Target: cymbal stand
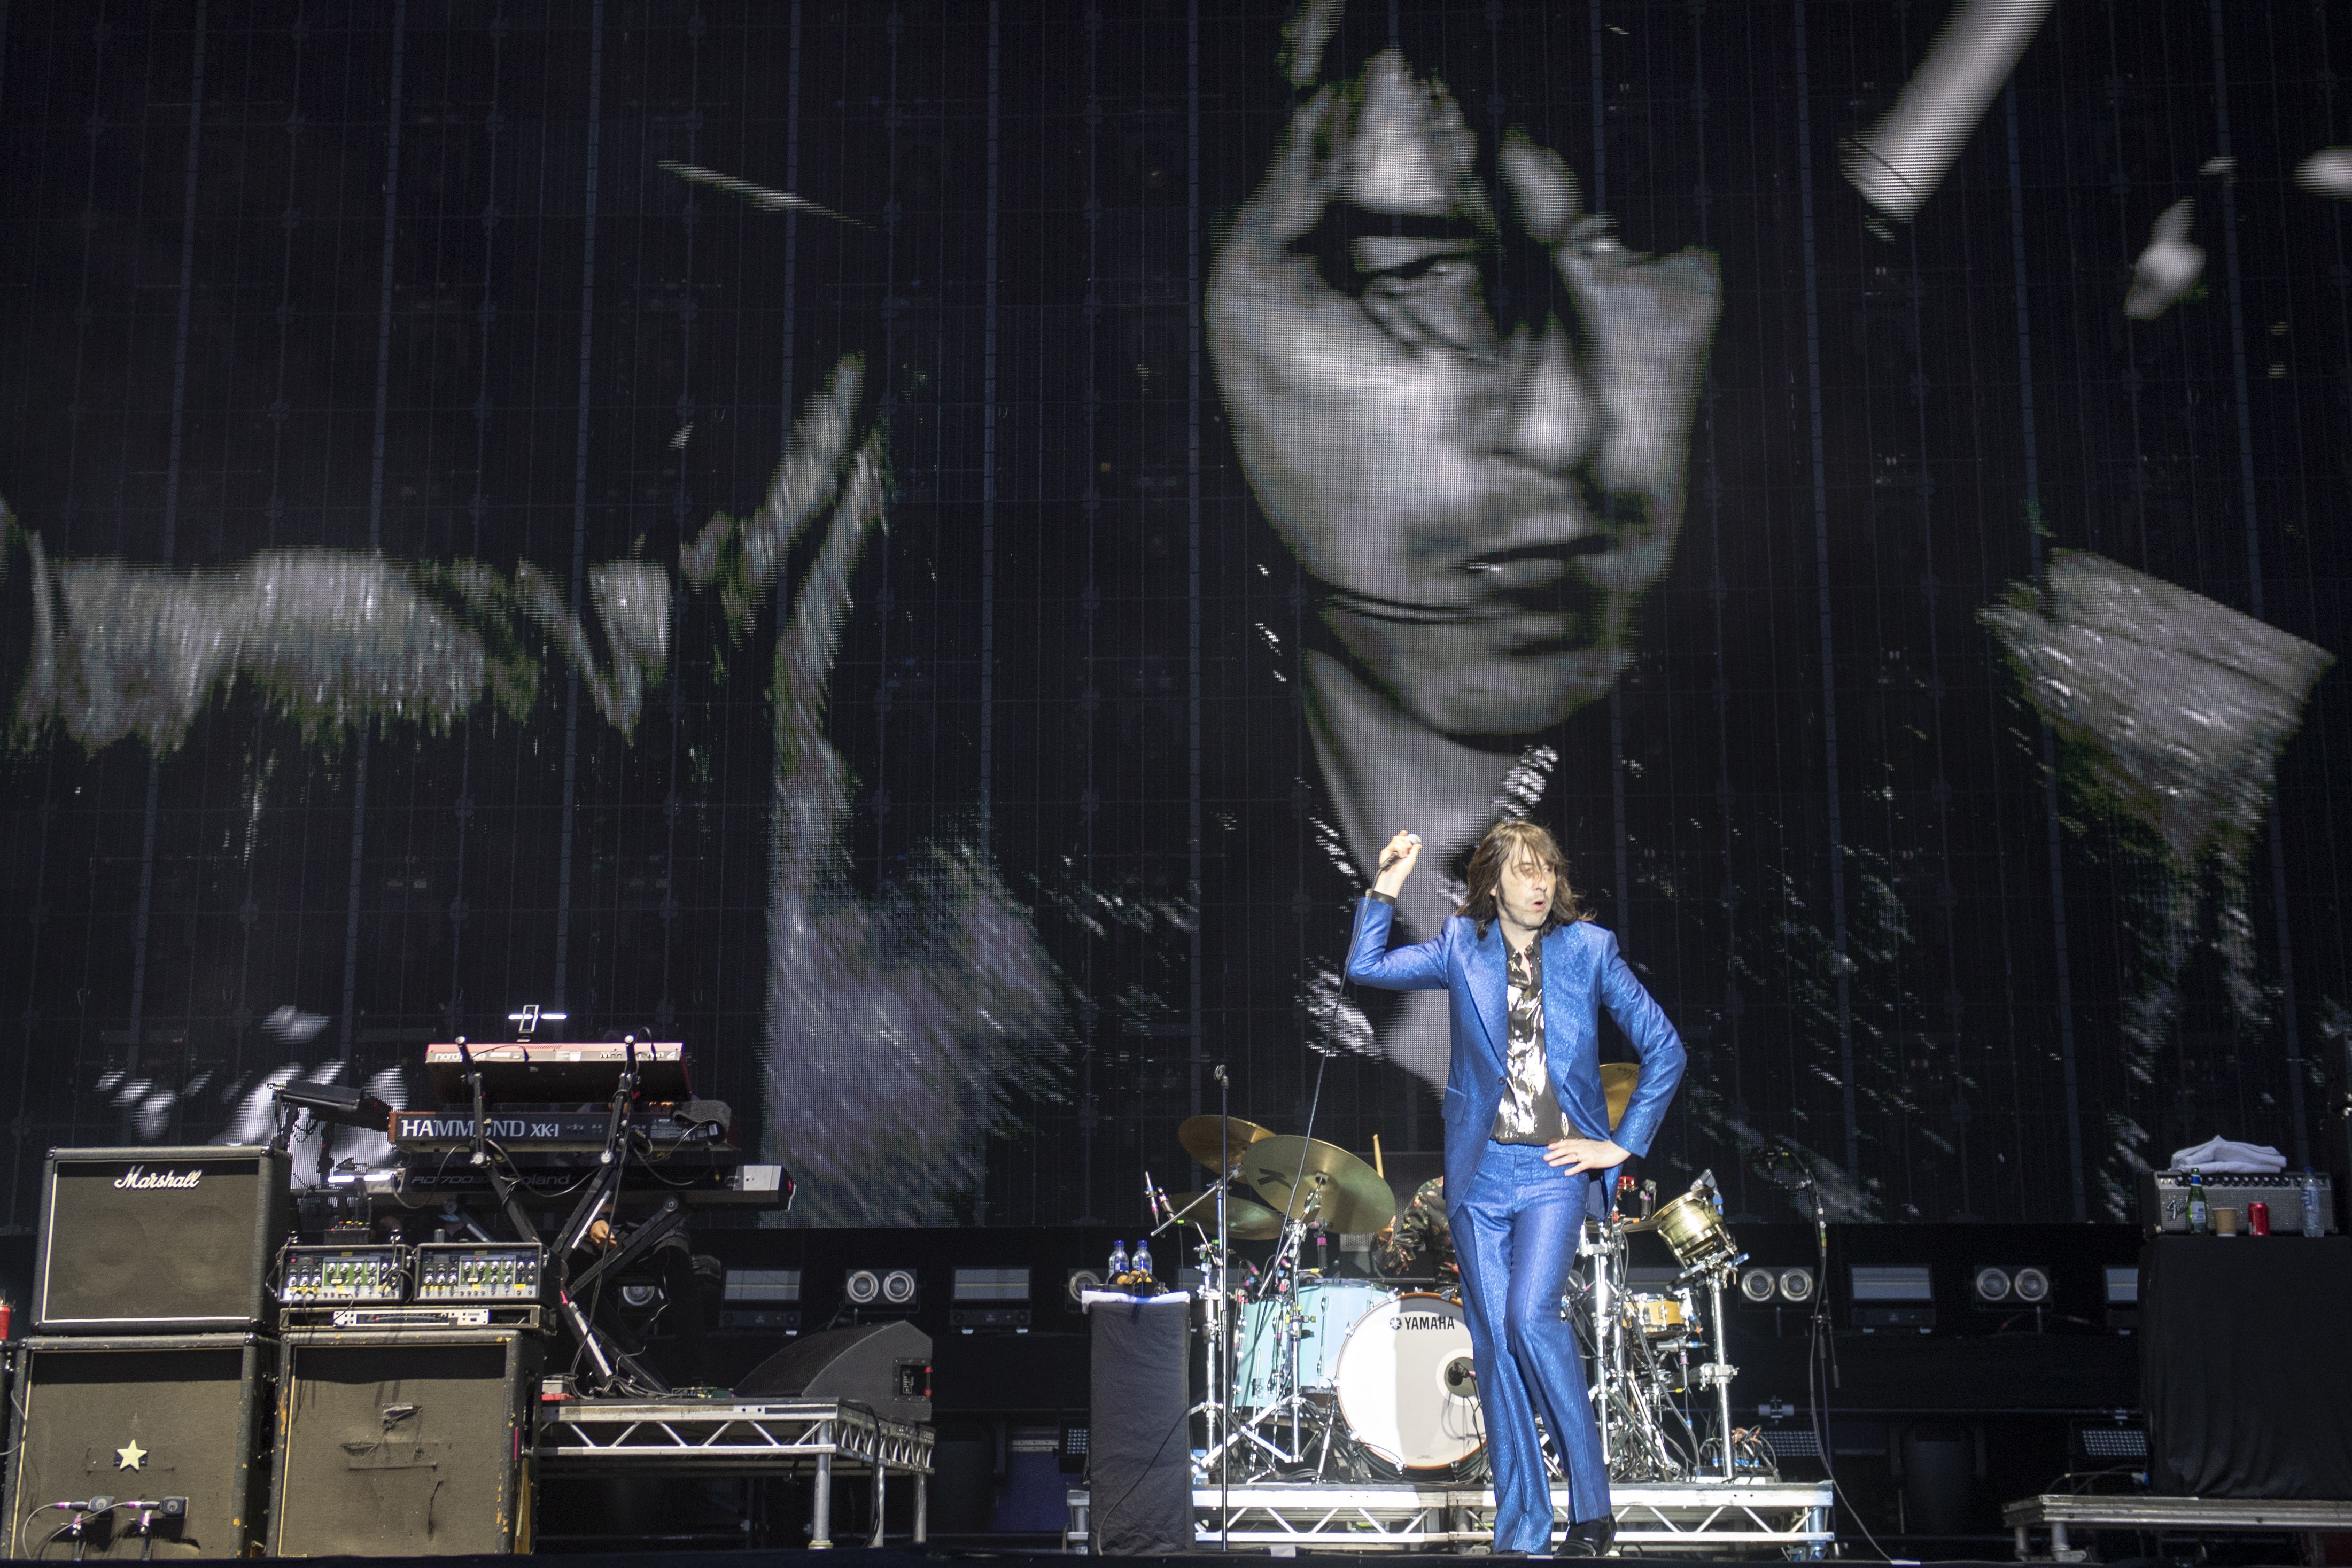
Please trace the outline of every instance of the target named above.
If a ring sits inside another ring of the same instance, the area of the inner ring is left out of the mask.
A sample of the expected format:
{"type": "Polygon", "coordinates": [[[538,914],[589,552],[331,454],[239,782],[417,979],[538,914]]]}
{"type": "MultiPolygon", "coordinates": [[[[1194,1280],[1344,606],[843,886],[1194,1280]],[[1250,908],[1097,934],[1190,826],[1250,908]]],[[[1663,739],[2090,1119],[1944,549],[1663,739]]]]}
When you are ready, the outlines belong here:
{"type": "Polygon", "coordinates": [[[1193,1212],[1214,1195],[1221,1214],[1225,1208],[1225,1189],[1222,1183],[1213,1194],[1204,1192],[1179,1211],[1158,1188],[1150,1188],[1155,1215],[1166,1215],[1150,1234],[1154,1237],[1184,1225],[1192,1225],[1201,1238],[1195,1251],[1202,1260],[1203,1279],[1202,1301],[1211,1388],[1208,1396],[1186,1414],[1202,1415],[1207,1422],[1206,1445],[1201,1460],[1203,1479],[1209,1460],[1218,1460],[1221,1477],[1235,1429],[1232,1409],[1230,1372],[1219,1382],[1219,1368],[1229,1368],[1234,1320],[1231,1295],[1221,1285],[1230,1251],[1221,1223],[1218,1237],[1213,1239],[1193,1212]]]}
{"type": "MultiPolygon", "coordinates": [[[[1255,1467],[1254,1475],[1262,1476],[1271,1469],[1303,1463],[1301,1415],[1310,1415],[1299,1382],[1297,1353],[1304,1317],[1299,1306],[1297,1254],[1307,1224],[1304,1219],[1286,1221],[1281,1242],[1265,1272],[1270,1287],[1260,1298],[1280,1309],[1265,1315],[1273,1331],[1281,1336],[1276,1387],[1280,1395],[1269,1405],[1254,1412],[1246,1421],[1235,1420],[1229,1434],[1203,1459],[1225,1463],[1235,1442],[1244,1442],[1272,1463],[1255,1467]],[[1289,1424],[1289,1446],[1286,1447],[1261,1430],[1271,1423],[1277,1427],[1286,1416],[1289,1424]]],[[[1310,1192],[1306,1206],[1310,1214],[1319,1208],[1319,1193],[1310,1192]]]]}
{"type": "Polygon", "coordinates": [[[1592,1259],[1592,1280],[1591,1291],[1592,1355],[1591,1396],[1596,1406],[1602,1464],[1607,1468],[1612,1459],[1612,1416],[1614,1402],[1611,1394],[1618,1383],[1617,1267],[1625,1251],[1624,1237],[1606,1222],[1581,1222],[1577,1256],[1592,1259]]]}

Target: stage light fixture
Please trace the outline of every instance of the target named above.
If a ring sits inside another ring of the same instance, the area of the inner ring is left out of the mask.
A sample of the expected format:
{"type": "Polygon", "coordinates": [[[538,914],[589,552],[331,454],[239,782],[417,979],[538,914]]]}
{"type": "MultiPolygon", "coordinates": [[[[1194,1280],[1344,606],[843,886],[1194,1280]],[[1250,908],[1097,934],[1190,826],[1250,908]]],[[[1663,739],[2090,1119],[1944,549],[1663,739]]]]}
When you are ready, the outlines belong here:
{"type": "Polygon", "coordinates": [[[1850,1270],[1849,1283],[1852,1325],[1864,1332],[1895,1331],[1932,1333],[1937,1321],[1930,1266],[1921,1265],[1853,1265],[1850,1270]]]}
{"type": "Polygon", "coordinates": [[[845,1281],[844,1295],[851,1304],[857,1306],[870,1305],[880,1297],[882,1288],[881,1278],[872,1269],[859,1268],[849,1272],[845,1281]]]}
{"type": "Polygon", "coordinates": [[[624,1304],[634,1309],[642,1309],[653,1304],[659,1297],[658,1286],[649,1283],[630,1283],[623,1286],[620,1292],[624,1304]]]}
{"type": "Polygon", "coordinates": [[[2041,1307],[2049,1301],[2053,1289],[2049,1269],[2041,1266],[2009,1264],[1979,1265],[1971,1273],[1971,1287],[1976,1304],[1981,1307],[2041,1307]]]}
{"type": "Polygon", "coordinates": [[[1782,1299],[1791,1304],[1803,1304],[1812,1300],[1817,1284],[1812,1268],[1800,1267],[1782,1269],[1778,1276],[1778,1289],[1782,1299]]]}
{"type": "Polygon", "coordinates": [[[956,1268],[952,1274],[952,1300],[960,1302],[1026,1301],[1030,1294],[1030,1270],[1025,1268],[956,1268]]]}
{"type": "Polygon", "coordinates": [[[801,1327],[802,1269],[730,1268],[726,1269],[719,1320],[721,1327],[736,1329],[797,1330],[801,1327]]]}
{"type": "Polygon", "coordinates": [[[885,1301],[895,1306],[904,1306],[914,1302],[917,1293],[916,1276],[909,1270],[898,1268],[885,1274],[881,1280],[881,1291],[885,1301]]]}
{"type": "Polygon", "coordinates": [[[1772,1269],[1763,1267],[1751,1267],[1743,1271],[1739,1279],[1739,1288],[1742,1297],[1750,1303],[1760,1306],[1769,1304],[1775,1293],[1776,1282],[1772,1269]]]}
{"type": "Polygon", "coordinates": [[[1102,1289],[1104,1282],[1100,1271],[1096,1268],[1068,1268],[1066,1277],[1066,1306],[1072,1311],[1083,1311],[1085,1292],[1102,1289]]]}
{"type": "Polygon", "coordinates": [[[723,1300],[729,1303],[797,1303],[801,1298],[802,1272],[798,1269],[770,1269],[728,1268],[724,1275],[723,1300]]]}

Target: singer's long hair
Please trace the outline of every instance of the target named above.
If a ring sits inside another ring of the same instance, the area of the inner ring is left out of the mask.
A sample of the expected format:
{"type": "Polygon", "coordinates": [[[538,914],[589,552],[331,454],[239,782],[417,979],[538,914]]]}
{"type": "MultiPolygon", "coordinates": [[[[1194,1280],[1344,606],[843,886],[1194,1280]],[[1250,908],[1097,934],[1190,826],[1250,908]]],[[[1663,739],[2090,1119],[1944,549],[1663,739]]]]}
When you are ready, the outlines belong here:
{"type": "Polygon", "coordinates": [[[1570,885],[1568,863],[1553,835],[1542,826],[1521,820],[1507,820],[1491,828],[1475,848],[1467,867],[1465,896],[1456,913],[1473,919],[1481,942],[1499,914],[1498,888],[1503,867],[1530,858],[1550,869],[1555,879],[1551,901],[1538,938],[1566,924],[1592,918],[1581,906],[1570,885]]]}

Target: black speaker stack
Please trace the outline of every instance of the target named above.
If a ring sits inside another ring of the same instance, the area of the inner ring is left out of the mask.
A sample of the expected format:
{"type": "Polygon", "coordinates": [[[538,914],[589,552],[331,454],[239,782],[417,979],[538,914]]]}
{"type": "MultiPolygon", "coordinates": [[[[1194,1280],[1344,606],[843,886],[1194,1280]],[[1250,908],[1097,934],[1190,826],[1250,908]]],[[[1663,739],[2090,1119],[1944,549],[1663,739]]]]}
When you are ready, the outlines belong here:
{"type": "Polygon", "coordinates": [[[8,1556],[21,1559],[244,1555],[257,1542],[273,1416],[277,1349],[267,1285],[270,1260],[289,1223],[286,1156],[267,1149],[196,1147],[54,1151],[48,1159],[35,1260],[31,1333],[18,1347],[6,1493],[8,1556]]]}
{"type": "Polygon", "coordinates": [[[525,1457],[542,1358],[539,1334],[511,1321],[461,1328],[373,1322],[363,1310],[351,1327],[279,1308],[271,1286],[293,1225],[288,1156],[266,1147],[202,1147],[54,1150],[48,1158],[35,1265],[31,1334],[18,1345],[5,1490],[7,1556],[26,1559],[509,1552],[530,1550],[530,1481],[525,1457]]]}

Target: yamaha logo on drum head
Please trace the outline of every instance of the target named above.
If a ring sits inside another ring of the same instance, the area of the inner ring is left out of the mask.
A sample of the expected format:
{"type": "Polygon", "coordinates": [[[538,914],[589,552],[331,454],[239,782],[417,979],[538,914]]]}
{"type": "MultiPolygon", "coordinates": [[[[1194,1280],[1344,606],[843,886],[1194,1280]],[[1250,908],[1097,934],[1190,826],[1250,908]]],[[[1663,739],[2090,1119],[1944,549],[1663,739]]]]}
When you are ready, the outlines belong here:
{"type": "Polygon", "coordinates": [[[1391,1321],[1391,1327],[1398,1331],[1442,1330],[1454,1326],[1455,1321],[1435,1313],[1398,1314],[1391,1321]]]}

